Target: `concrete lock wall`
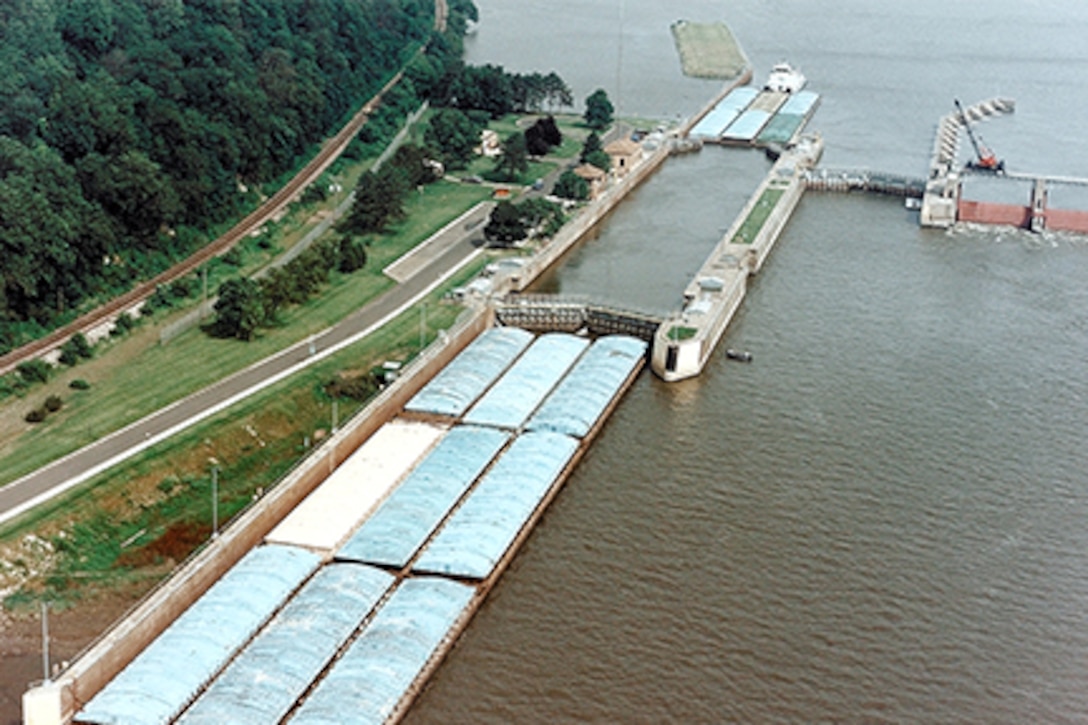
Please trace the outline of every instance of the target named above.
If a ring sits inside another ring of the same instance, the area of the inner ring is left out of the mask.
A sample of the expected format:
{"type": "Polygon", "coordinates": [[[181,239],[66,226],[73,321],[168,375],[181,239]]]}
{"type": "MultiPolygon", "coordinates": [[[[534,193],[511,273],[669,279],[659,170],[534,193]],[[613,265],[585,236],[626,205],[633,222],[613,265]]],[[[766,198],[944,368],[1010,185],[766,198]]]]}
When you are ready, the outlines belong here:
{"type": "Polygon", "coordinates": [[[657,170],[669,155],[667,144],[663,145],[646,157],[621,181],[617,182],[593,203],[585,207],[578,216],[561,229],[552,240],[532,257],[517,277],[511,280],[511,286],[520,293],[546,270],[556,263],[615,208],[624,198],[657,170]]]}
{"type": "Polygon", "coordinates": [[[493,324],[493,311],[481,306],[470,309],[469,314],[427,348],[375,400],[297,466],[269,492],[220,533],[218,538],[189,560],[176,573],[150,593],[73,663],[72,667],[55,680],[30,689],[23,697],[24,721],[29,725],[58,725],[71,722],[80,707],[88,701],[254,546],[258,545],[272,528],[382,425],[398,413],[407,401],[432,377],[481,332],[493,324]]]}

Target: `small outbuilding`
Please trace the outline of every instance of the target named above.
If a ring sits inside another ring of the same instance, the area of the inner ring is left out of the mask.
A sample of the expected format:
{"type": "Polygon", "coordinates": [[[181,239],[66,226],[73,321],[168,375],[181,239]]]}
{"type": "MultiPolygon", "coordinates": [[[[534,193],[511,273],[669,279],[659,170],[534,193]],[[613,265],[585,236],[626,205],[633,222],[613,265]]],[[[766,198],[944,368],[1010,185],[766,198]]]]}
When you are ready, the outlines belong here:
{"type": "Polygon", "coordinates": [[[605,145],[604,150],[609,156],[611,160],[611,168],[618,179],[622,179],[642,158],[642,149],[641,145],[627,138],[622,138],[605,145]]]}
{"type": "Polygon", "coordinates": [[[591,164],[583,163],[575,168],[573,172],[588,183],[589,187],[589,197],[591,200],[596,198],[604,187],[608,174],[601,169],[591,164]]]}

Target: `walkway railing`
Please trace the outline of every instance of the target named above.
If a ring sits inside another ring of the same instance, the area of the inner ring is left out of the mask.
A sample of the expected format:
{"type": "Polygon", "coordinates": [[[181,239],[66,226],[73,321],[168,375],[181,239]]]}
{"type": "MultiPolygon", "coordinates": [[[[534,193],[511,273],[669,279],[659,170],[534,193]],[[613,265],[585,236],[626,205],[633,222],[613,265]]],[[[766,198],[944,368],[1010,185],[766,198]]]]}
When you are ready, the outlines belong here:
{"type": "Polygon", "coordinates": [[[665,315],[624,308],[586,296],[568,295],[520,294],[508,296],[491,301],[498,319],[502,324],[519,326],[527,329],[574,332],[585,329],[594,334],[628,334],[651,342],[665,315]]]}
{"type": "Polygon", "coordinates": [[[808,190],[841,192],[860,191],[905,197],[921,198],[925,189],[925,180],[921,178],[862,169],[842,169],[818,168],[803,172],[803,178],[808,190]]]}

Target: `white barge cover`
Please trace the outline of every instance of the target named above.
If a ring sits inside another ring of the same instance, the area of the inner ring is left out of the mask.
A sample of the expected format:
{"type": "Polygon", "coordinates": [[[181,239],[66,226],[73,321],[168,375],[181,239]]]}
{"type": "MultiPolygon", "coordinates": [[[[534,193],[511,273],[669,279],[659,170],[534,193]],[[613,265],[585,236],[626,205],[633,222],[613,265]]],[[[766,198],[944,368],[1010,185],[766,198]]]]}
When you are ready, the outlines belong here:
{"type": "Polygon", "coordinates": [[[276,723],[283,719],[394,582],[393,576],[379,569],[352,563],[326,565],[296,594],[259,635],[236,657],[178,722],[184,725],[247,725],[251,723],[276,723]]]}
{"type": "Polygon", "coordinates": [[[471,426],[457,426],[450,431],[336,553],[336,558],[401,568],[405,565],[508,441],[510,435],[496,429],[471,426]]]}
{"type": "Polygon", "coordinates": [[[424,550],[413,567],[413,571],[482,580],[489,576],[578,449],[580,443],[575,439],[561,434],[545,432],[528,432],[516,439],[424,550]]]}
{"type": "Polygon", "coordinates": [[[585,350],[589,343],[586,339],[566,333],[548,333],[540,336],[518,360],[472,408],[463,418],[465,423],[515,429],[521,427],[544,398],[549,393],[585,350]]]}
{"type": "Polygon", "coordinates": [[[475,588],[442,578],[417,577],[404,580],[380,609],[358,638],[335,664],[289,722],[293,725],[378,725],[386,721],[465,612],[476,592],[475,588]]]}
{"type": "Polygon", "coordinates": [[[425,455],[446,432],[446,427],[422,423],[393,420],[380,428],[268,534],[266,542],[292,544],[329,552],[340,544],[377,505],[403,476],[425,455]]]}
{"type": "Polygon", "coordinates": [[[487,389],[533,340],[533,334],[516,327],[493,327],[482,333],[417,393],[404,408],[409,411],[459,417],[487,389]]]}
{"type": "Polygon", "coordinates": [[[296,547],[265,545],[253,549],[132,661],[75,716],[75,721],[100,725],[159,725],[175,718],[201,688],[253,634],[281,604],[320,564],[317,554],[296,547]]]}
{"type": "Polygon", "coordinates": [[[647,343],[637,338],[619,335],[598,338],[532,417],[526,427],[530,430],[553,431],[581,438],[585,437],[601,417],[626,380],[641,362],[646,353],[647,343]]]}

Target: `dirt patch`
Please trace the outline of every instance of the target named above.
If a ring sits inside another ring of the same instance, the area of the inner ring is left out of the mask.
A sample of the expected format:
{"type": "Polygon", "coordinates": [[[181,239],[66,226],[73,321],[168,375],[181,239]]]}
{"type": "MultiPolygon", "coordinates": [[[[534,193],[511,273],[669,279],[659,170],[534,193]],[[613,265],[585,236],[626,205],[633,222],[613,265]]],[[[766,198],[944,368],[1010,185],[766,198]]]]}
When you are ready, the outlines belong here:
{"type": "Polygon", "coordinates": [[[161,535],[149,543],[121,554],[116,563],[118,567],[140,568],[158,564],[167,564],[172,567],[183,561],[198,547],[208,541],[211,533],[211,525],[190,522],[178,522],[173,524],[161,535]]]}
{"type": "MultiPolygon", "coordinates": [[[[21,699],[29,684],[39,682],[43,677],[41,614],[37,610],[14,615],[0,609],[0,725],[15,725],[21,722],[21,699]]],[[[81,602],[78,606],[62,611],[49,613],[50,661],[56,665],[70,661],[125,613],[152,584],[150,582],[89,601],[81,602]]]]}

